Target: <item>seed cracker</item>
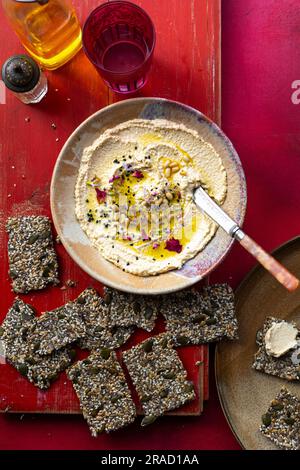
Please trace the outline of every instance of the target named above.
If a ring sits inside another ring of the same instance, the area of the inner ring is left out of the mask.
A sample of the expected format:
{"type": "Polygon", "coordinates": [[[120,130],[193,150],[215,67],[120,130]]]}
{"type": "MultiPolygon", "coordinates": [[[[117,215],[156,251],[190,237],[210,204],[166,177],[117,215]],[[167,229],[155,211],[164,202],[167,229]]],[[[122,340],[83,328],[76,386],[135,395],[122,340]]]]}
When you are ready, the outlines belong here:
{"type": "Polygon", "coordinates": [[[39,290],[45,288],[48,284],[56,285],[59,283],[58,274],[58,264],[57,257],[55,252],[51,230],[51,223],[48,217],[40,216],[22,216],[8,219],[6,227],[9,236],[8,245],[9,269],[9,274],[12,280],[12,287],[14,292],[19,293],[27,293],[32,290],[39,290]]]}
{"type": "Polygon", "coordinates": [[[68,376],[72,382],[73,386],[80,401],[80,405],[85,419],[87,420],[92,436],[96,437],[100,433],[104,431],[108,433],[128,425],[133,422],[136,416],[136,411],[124,374],[115,353],[104,348],[101,352],[91,354],[87,359],[78,362],[68,370],[68,376]]]}
{"type": "Polygon", "coordinates": [[[176,409],[185,403],[194,399],[195,396],[193,384],[187,380],[187,373],[175,349],[173,349],[172,342],[168,334],[164,333],[146,340],[123,353],[123,358],[139,397],[145,416],[142,425],[150,424],[157,417],[170,410],[176,409]]]}
{"type": "Polygon", "coordinates": [[[271,440],[280,448],[288,450],[300,450],[300,400],[289,392],[286,388],[282,388],[280,392],[271,403],[266,414],[262,415],[262,423],[260,427],[262,434],[271,440]]]}
{"type": "Polygon", "coordinates": [[[194,290],[183,291],[161,297],[161,303],[160,310],[166,321],[166,329],[172,336],[176,346],[191,344],[197,345],[221,340],[224,338],[232,340],[237,338],[238,325],[235,313],[234,298],[234,294],[230,286],[223,284],[218,284],[205,287],[201,293],[194,290]]]}
{"type": "Polygon", "coordinates": [[[276,376],[289,381],[300,381],[300,330],[298,337],[299,339],[298,344],[298,348],[289,351],[285,354],[277,358],[267,354],[265,346],[265,337],[267,330],[271,327],[273,323],[280,323],[282,319],[271,317],[267,317],[263,326],[262,329],[258,330],[256,340],[258,346],[258,350],[254,357],[253,368],[264,373],[276,376]]]}
{"type": "Polygon", "coordinates": [[[158,307],[156,299],[154,297],[141,295],[135,295],[122,292],[113,289],[105,288],[105,297],[110,304],[110,321],[113,326],[136,326],[149,332],[153,330],[158,313],[158,307]]]}
{"type": "Polygon", "coordinates": [[[33,308],[18,298],[9,310],[0,328],[0,335],[5,347],[5,358],[24,376],[35,385],[42,389],[47,389],[58,376],[58,373],[67,368],[71,364],[75,352],[67,348],[62,349],[50,355],[43,357],[36,353],[34,345],[30,340],[30,332],[35,328],[37,321],[33,308]]]}
{"type": "Polygon", "coordinates": [[[36,345],[36,352],[41,355],[51,354],[54,350],[58,350],[65,346],[72,344],[77,340],[85,336],[85,326],[81,314],[81,305],[75,302],[68,302],[68,303],[51,311],[46,312],[38,318],[36,326],[30,335],[32,343],[36,345]]]}
{"type": "Polygon", "coordinates": [[[134,331],[134,327],[125,327],[111,326],[109,319],[110,305],[99,295],[95,289],[91,288],[86,288],[76,300],[76,303],[80,304],[82,317],[85,325],[86,331],[85,336],[79,340],[79,347],[93,351],[98,349],[105,348],[115,349],[121,346],[127,341],[134,331]]]}

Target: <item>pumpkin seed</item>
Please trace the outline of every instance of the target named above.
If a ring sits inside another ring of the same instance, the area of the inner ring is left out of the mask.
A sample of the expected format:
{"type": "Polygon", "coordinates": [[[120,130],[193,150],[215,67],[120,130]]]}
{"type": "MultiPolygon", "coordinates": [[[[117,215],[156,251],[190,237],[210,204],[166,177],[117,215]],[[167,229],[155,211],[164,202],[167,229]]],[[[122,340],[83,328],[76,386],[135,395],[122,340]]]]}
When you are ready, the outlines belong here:
{"type": "Polygon", "coordinates": [[[92,374],[96,375],[97,374],[99,373],[101,369],[97,368],[99,367],[93,366],[90,370],[92,374]]]}
{"type": "Polygon", "coordinates": [[[217,322],[216,318],[212,317],[213,318],[209,318],[206,320],[206,324],[209,325],[213,325],[217,323],[217,322]]]}
{"type": "Polygon", "coordinates": [[[106,348],[103,348],[100,353],[100,356],[104,359],[106,360],[109,359],[111,353],[110,349],[106,348]]]}
{"type": "Polygon", "coordinates": [[[295,423],[295,419],[291,417],[288,417],[284,419],[285,423],[288,425],[293,425],[295,423]]]}
{"type": "Polygon", "coordinates": [[[206,319],[206,315],[204,314],[199,314],[192,319],[192,323],[199,323],[197,322],[202,321],[206,319]]]}
{"type": "Polygon", "coordinates": [[[185,386],[185,391],[188,393],[194,391],[194,387],[193,382],[187,382],[187,384],[185,386]]]}
{"type": "Polygon", "coordinates": [[[65,314],[61,312],[59,312],[57,316],[59,320],[61,320],[65,319],[65,314]]]}
{"type": "Polygon", "coordinates": [[[15,301],[14,306],[13,304],[13,308],[16,312],[20,312],[20,309],[18,301],[15,301]]]}
{"type": "Polygon", "coordinates": [[[34,365],[36,362],[34,358],[33,357],[30,357],[26,358],[26,363],[30,365],[34,365]]]}
{"type": "Polygon", "coordinates": [[[144,342],[142,346],[143,350],[147,353],[151,352],[153,347],[153,339],[149,339],[148,341],[144,342]]]}
{"type": "Polygon", "coordinates": [[[185,335],[181,335],[177,337],[177,342],[180,346],[184,346],[188,344],[189,342],[189,341],[188,337],[184,336],[185,335]]]}
{"type": "Polygon", "coordinates": [[[50,268],[47,266],[46,266],[43,271],[42,276],[47,278],[48,277],[49,277],[50,272],[50,268]]]}
{"type": "Polygon", "coordinates": [[[163,378],[168,379],[175,379],[176,377],[176,376],[175,372],[169,371],[171,372],[167,372],[162,374],[163,378]]]}
{"type": "Polygon", "coordinates": [[[151,415],[147,416],[145,416],[141,422],[141,426],[143,426],[143,427],[151,424],[155,422],[157,418],[157,416],[151,415]]]}
{"type": "Polygon", "coordinates": [[[272,419],[271,421],[271,417],[270,413],[265,413],[267,414],[262,415],[262,422],[266,427],[270,426],[272,419]]]}
{"type": "Polygon", "coordinates": [[[81,297],[82,296],[78,297],[78,298],[76,302],[80,304],[85,304],[86,302],[86,300],[83,296],[81,297]]]}
{"type": "Polygon", "coordinates": [[[58,373],[54,373],[49,377],[51,381],[54,381],[58,379],[59,375],[58,373]]]}
{"type": "Polygon", "coordinates": [[[110,292],[106,292],[103,299],[104,299],[104,301],[106,305],[110,305],[112,298],[112,294],[110,292]]]}
{"type": "Polygon", "coordinates": [[[146,306],[145,311],[145,317],[146,319],[150,319],[152,317],[153,313],[153,308],[150,306],[146,306]]]}
{"type": "Polygon", "coordinates": [[[33,351],[36,352],[40,347],[40,342],[35,342],[33,346],[33,351]]]}
{"type": "Polygon", "coordinates": [[[133,305],[133,310],[135,314],[139,314],[141,311],[141,306],[139,302],[134,302],[133,305]]]}
{"type": "Polygon", "coordinates": [[[12,280],[13,279],[14,279],[18,277],[18,275],[17,271],[16,271],[12,269],[9,270],[9,274],[12,280]]]}
{"type": "Polygon", "coordinates": [[[3,327],[0,327],[0,337],[2,337],[5,331],[3,327]]]}
{"type": "Polygon", "coordinates": [[[281,411],[284,407],[284,406],[281,402],[274,400],[271,405],[272,405],[273,410],[277,411],[281,411]]]}
{"type": "Polygon", "coordinates": [[[123,397],[119,394],[113,394],[110,401],[114,404],[118,402],[120,398],[121,398],[123,397]]]}
{"type": "Polygon", "coordinates": [[[51,238],[51,232],[49,231],[43,231],[45,232],[41,232],[38,236],[38,238],[42,239],[42,240],[44,239],[51,238]]]}
{"type": "Polygon", "coordinates": [[[25,363],[18,365],[18,369],[19,373],[23,376],[27,376],[28,372],[28,367],[25,363]]]}
{"type": "Polygon", "coordinates": [[[165,388],[161,390],[160,395],[161,398],[166,398],[168,396],[169,392],[170,391],[166,388],[165,388]]]}
{"type": "Polygon", "coordinates": [[[35,234],[37,233],[33,234],[29,237],[28,242],[31,245],[37,241],[39,237],[39,234],[35,234]]]}
{"type": "Polygon", "coordinates": [[[140,399],[141,403],[145,403],[149,401],[150,401],[151,397],[148,395],[142,395],[140,399]]]}

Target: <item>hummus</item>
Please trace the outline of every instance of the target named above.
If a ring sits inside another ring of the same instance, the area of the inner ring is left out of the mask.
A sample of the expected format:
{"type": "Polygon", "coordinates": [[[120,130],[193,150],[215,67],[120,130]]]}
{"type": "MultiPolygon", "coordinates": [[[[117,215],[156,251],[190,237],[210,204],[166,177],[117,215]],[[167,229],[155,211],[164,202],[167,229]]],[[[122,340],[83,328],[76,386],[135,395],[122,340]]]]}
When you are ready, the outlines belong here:
{"type": "Polygon", "coordinates": [[[278,323],[273,323],[271,327],[267,331],[265,337],[265,345],[267,354],[274,357],[278,358],[297,346],[297,342],[296,338],[298,334],[298,329],[293,325],[285,321],[282,321],[278,323]]]}
{"type": "Polygon", "coordinates": [[[99,250],[104,257],[125,271],[142,276],[154,275],[173,269],[177,269],[203,249],[215,234],[217,227],[207,216],[197,209],[193,201],[193,190],[201,184],[218,204],[222,204],[226,196],[227,186],[227,177],[221,159],[212,146],[201,138],[197,132],[177,123],[165,120],[138,120],[125,122],[104,132],[92,145],[83,151],[75,192],[77,219],[94,246],[99,250]]]}

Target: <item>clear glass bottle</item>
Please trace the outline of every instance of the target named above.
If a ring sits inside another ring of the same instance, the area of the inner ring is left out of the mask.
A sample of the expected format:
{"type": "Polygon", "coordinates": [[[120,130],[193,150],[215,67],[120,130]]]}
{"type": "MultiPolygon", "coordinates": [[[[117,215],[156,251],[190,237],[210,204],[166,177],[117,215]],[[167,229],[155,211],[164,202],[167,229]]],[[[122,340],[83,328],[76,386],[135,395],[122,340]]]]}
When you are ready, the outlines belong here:
{"type": "Polygon", "coordinates": [[[70,0],[2,0],[2,5],[11,25],[29,54],[46,69],[53,70],[63,65],[73,57],[80,49],[82,44],[81,37],[81,28],[75,11],[70,0]]]}
{"type": "Polygon", "coordinates": [[[7,88],[11,90],[24,104],[32,104],[40,102],[46,94],[48,90],[47,79],[44,73],[40,69],[37,63],[30,57],[26,55],[16,55],[7,59],[2,68],[2,79],[7,88]]]}

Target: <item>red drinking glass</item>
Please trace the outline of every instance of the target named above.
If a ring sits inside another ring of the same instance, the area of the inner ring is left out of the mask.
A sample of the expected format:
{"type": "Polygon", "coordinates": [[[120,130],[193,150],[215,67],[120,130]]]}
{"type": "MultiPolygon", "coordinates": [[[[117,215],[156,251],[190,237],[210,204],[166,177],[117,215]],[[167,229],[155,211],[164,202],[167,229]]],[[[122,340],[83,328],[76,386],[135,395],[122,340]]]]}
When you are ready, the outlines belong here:
{"type": "Polygon", "coordinates": [[[114,91],[118,93],[131,93],[141,88],[146,82],[152,59],[156,36],[154,26],[148,14],[140,7],[130,2],[121,0],[116,0],[102,4],[91,12],[85,23],[83,30],[83,47],[87,56],[94,65],[106,84],[114,91]]]}

